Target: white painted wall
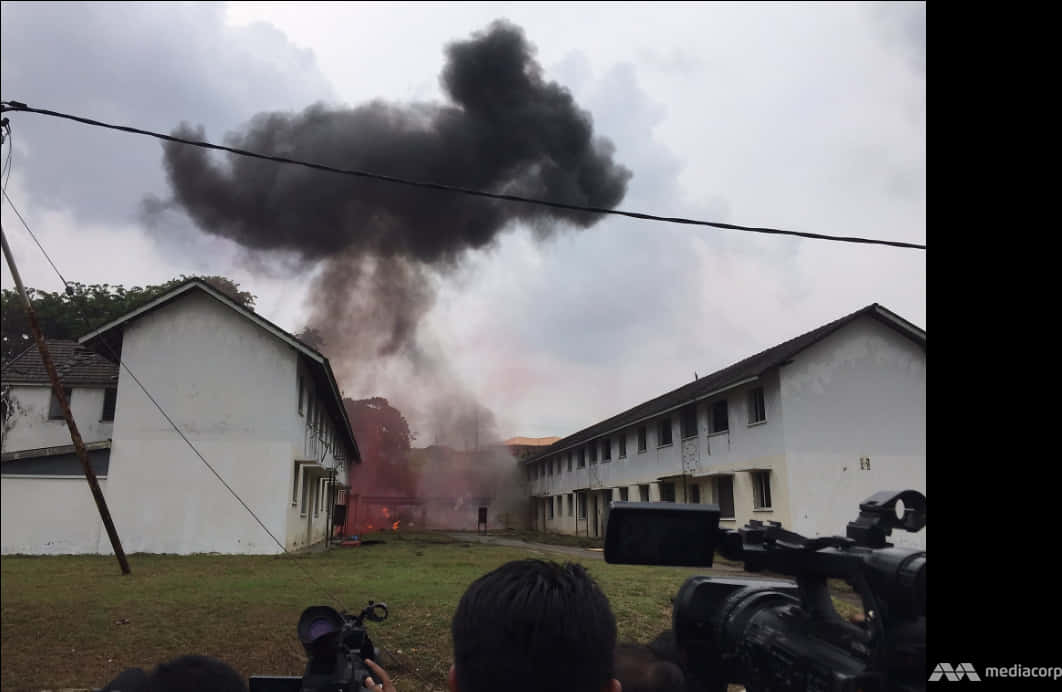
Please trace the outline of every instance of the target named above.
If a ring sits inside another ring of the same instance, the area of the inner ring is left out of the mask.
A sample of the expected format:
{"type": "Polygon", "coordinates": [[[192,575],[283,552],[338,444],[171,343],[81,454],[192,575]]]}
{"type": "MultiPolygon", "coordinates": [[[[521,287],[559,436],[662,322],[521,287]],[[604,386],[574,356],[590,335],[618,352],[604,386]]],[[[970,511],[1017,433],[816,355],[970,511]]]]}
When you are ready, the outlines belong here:
{"type": "Polygon", "coordinates": [[[287,501],[285,507],[285,519],[286,547],[290,550],[303,548],[325,539],[327,532],[327,490],[321,482],[327,469],[336,468],[336,477],[341,484],[346,482],[348,460],[337,461],[332,452],[331,441],[342,427],[339,419],[333,416],[329,407],[323,404],[333,395],[324,387],[319,387],[311,375],[310,364],[304,357],[300,357],[296,368],[292,369],[287,402],[283,408],[292,449],[286,473],[287,501]],[[304,399],[301,413],[298,404],[299,375],[303,382],[304,399]],[[322,417],[310,415],[319,409],[322,417]],[[311,461],[313,464],[302,464],[295,461],[311,461]],[[303,501],[303,487],[307,492],[303,501]]]}
{"type": "MultiPolygon", "coordinates": [[[[24,477],[0,476],[0,495],[5,519],[0,526],[0,552],[5,555],[16,554],[71,554],[96,553],[101,540],[109,546],[109,541],[87,482],[83,477],[24,477]]],[[[106,477],[100,477],[99,485],[109,499],[106,477]]]]}
{"type": "MultiPolygon", "coordinates": [[[[926,467],[925,350],[873,318],[862,318],[799,354],[792,363],[781,369],[781,398],[785,413],[784,428],[789,477],[793,530],[806,535],[844,535],[847,523],[858,516],[858,503],[881,489],[926,491],[926,467]],[[870,470],[860,470],[860,457],[870,457],[870,470]]],[[[896,544],[925,547],[926,531],[917,533],[893,532],[892,539],[896,544]]]]}
{"type": "MultiPolygon", "coordinates": [[[[683,501],[682,477],[684,449],[687,456],[687,485],[696,482],[702,487],[701,503],[716,502],[710,476],[717,473],[734,473],[735,519],[721,524],[733,528],[742,526],[751,518],[789,523],[784,430],[777,373],[768,373],[757,383],[739,387],[697,404],[697,434],[684,440],[681,436],[680,411],[670,412],[672,443],[659,445],[658,417],[609,436],[612,447],[611,461],[602,461],[599,445],[597,464],[590,463],[588,455],[586,466],[579,469],[577,447],[571,473],[567,469],[567,451],[537,463],[554,465],[553,472],[541,476],[533,471],[529,485],[532,496],[547,497],[568,494],[580,488],[613,490],[612,499],[619,500],[619,487],[628,487],[630,501],[639,501],[638,485],[650,485],[650,501],[660,501],[659,481],[664,478],[676,483],[676,501],[683,501]],[[754,510],[751,477],[736,470],[752,466],[771,468],[772,507],[770,511],[754,510]],[[729,432],[710,435],[708,417],[711,404],[723,399],[729,400],[729,432]],[[749,425],[747,403],[749,392],[754,387],[764,387],[767,418],[765,423],[749,425]],[[637,427],[648,426],[646,451],[639,451],[637,427]],[[626,436],[626,457],[619,457],[619,436],[626,436]]],[[[587,534],[586,520],[566,516],[549,520],[541,502],[534,513],[536,529],[565,533],[587,534]]]]}
{"type": "MultiPolygon", "coordinates": [[[[2,452],[8,452],[73,444],[64,418],[49,420],[51,388],[46,386],[11,386],[14,412],[11,427],[2,438],[2,452]]],[[[113,422],[101,420],[105,391],[104,387],[74,387],[70,399],[71,411],[83,441],[87,443],[107,440],[112,437],[113,422]]]]}
{"type": "MultiPolygon", "coordinates": [[[[294,538],[289,534],[290,495],[294,462],[302,437],[293,420],[296,407],[296,351],[242,316],[198,291],[192,291],[156,312],[144,315],[125,329],[122,358],[190,440],[279,540],[290,545],[294,538]]],[[[126,551],[187,554],[196,552],[275,553],[281,550],[178,436],[125,370],[121,371],[109,472],[111,511],[126,551]]],[[[105,535],[98,546],[101,552],[111,551],[105,535]]]]}

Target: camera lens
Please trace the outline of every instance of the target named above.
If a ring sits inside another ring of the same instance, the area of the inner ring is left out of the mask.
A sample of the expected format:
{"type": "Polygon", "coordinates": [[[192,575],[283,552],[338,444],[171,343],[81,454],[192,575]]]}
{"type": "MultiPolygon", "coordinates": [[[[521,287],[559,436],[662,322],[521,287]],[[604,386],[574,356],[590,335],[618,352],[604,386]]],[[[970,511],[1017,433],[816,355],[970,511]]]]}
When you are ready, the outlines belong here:
{"type": "Polygon", "coordinates": [[[311,641],[336,631],[334,625],[330,620],[323,618],[316,618],[307,626],[307,635],[311,641]]]}
{"type": "Polygon", "coordinates": [[[343,629],[343,619],[338,612],[328,606],[312,606],[304,611],[298,623],[297,630],[299,638],[303,645],[308,647],[316,643],[331,645],[321,640],[338,633],[343,629]]]}

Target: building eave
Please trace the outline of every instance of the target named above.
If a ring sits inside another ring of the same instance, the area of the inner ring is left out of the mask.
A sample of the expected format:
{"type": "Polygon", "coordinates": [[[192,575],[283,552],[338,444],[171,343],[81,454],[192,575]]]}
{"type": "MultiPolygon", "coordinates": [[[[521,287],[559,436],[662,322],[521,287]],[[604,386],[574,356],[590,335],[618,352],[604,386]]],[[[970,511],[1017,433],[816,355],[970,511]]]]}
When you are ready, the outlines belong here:
{"type": "Polygon", "coordinates": [[[338,414],[343,423],[344,432],[350,445],[355,463],[361,463],[360,450],[353,432],[335,377],[328,360],[324,355],[265,318],[236,302],[226,295],[201,279],[190,280],[147,302],[143,305],[78,338],[76,342],[86,345],[107,335],[112,332],[194,290],[200,290],[237,314],[253,323],[292,348],[322,369],[328,384],[338,414]]]}

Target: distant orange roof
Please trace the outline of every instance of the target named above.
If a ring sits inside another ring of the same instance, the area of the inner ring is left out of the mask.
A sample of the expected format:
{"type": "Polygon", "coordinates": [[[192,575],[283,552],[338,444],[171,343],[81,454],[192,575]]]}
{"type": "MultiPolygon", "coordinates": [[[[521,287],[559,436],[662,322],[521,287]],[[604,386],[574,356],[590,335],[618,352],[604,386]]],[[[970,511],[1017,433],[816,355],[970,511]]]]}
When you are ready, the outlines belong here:
{"type": "Polygon", "coordinates": [[[544,437],[540,438],[514,437],[505,441],[504,444],[508,446],[514,446],[518,445],[523,446],[549,446],[561,439],[560,437],[544,437]]]}

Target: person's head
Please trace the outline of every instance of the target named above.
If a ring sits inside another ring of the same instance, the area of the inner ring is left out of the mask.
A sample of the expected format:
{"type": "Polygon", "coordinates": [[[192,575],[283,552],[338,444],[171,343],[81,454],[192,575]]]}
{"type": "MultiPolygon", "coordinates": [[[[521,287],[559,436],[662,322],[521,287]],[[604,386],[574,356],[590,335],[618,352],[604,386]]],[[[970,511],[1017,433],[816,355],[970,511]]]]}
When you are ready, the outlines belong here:
{"type": "Polygon", "coordinates": [[[618,692],[619,685],[613,678],[613,658],[616,641],[616,623],[607,598],[582,566],[571,563],[561,564],[538,560],[522,560],[508,563],[473,582],[460,600],[452,622],[454,664],[450,676],[451,692],[493,692],[497,690],[548,692],[552,690],[568,692],[618,692]]]}
{"type": "Polygon", "coordinates": [[[623,692],[682,692],[685,687],[684,674],[679,666],[660,657],[648,646],[633,644],[621,644],[616,647],[615,658],[615,675],[622,685],[623,692]]]}
{"type": "Polygon", "coordinates": [[[247,692],[247,686],[240,674],[224,662],[209,657],[196,655],[186,655],[169,662],[159,664],[145,681],[143,690],[153,692],[175,692],[187,690],[198,690],[204,692],[247,692]]]}

